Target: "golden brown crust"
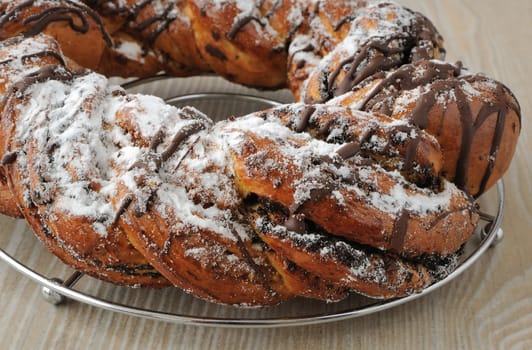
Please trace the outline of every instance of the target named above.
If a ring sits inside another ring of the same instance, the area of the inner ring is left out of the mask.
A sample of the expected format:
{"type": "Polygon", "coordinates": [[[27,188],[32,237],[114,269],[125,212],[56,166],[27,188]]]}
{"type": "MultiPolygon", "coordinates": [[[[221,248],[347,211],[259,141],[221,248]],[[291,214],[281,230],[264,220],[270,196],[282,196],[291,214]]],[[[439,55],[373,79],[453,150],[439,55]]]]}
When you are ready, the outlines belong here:
{"type": "Polygon", "coordinates": [[[260,215],[255,222],[258,232],[265,243],[278,254],[296,262],[298,266],[323,279],[323,282],[330,281],[338,288],[346,288],[371,297],[384,298],[398,297],[408,295],[429,285],[433,279],[428,269],[421,264],[403,261],[399,258],[365,250],[343,241],[337,241],[319,233],[298,234],[288,230],[282,225],[282,221],[275,223],[275,214],[260,215]]]}
{"type": "Polygon", "coordinates": [[[4,174],[3,169],[0,172],[0,213],[5,215],[18,218],[22,218],[23,216],[19,209],[17,202],[8,187],[7,179],[6,179],[4,174]]]}
{"type": "MultiPolygon", "coordinates": [[[[334,38],[330,45],[314,45],[325,47],[326,51],[318,55],[323,58],[315,67],[311,67],[308,79],[298,84],[296,98],[309,103],[322,103],[334,97],[346,93],[367,77],[380,72],[392,70],[397,68],[404,64],[417,61],[421,59],[443,58],[442,39],[430,21],[418,13],[413,12],[393,2],[385,3],[370,3],[354,2],[354,8],[350,8],[339,17],[334,17],[325,11],[318,11],[318,17],[323,28],[320,32],[318,44],[323,41],[321,33],[326,33],[328,38],[334,38]],[[344,25],[349,22],[349,26],[344,25]]],[[[299,64],[295,68],[305,68],[308,63],[303,59],[303,65],[299,64]]]]}
{"type": "Polygon", "coordinates": [[[0,212],[24,217],[45,245],[64,262],[92,276],[126,285],[165,286],[170,283],[206,300],[233,305],[273,305],[298,296],[333,301],[342,300],[351,290],[374,298],[393,298],[416,293],[447,274],[453,267],[453,258],[473,232],[480,218],[471,195],[480,195],[504,174],[513,154],[521,123],[518,103],[506,87],[490,79],[464,71],[461,66],[434,60],[443,58],[442,39],[428,19],[393,2],[308,2],[304,1],[106,0],[18,0],[0,4],[0,92],[3,98],[0,137],[0,212]],[[110,75],[147,76],[161,71],[180,76],[214,72],[236,82],[263,88],[289,87],[296,98],[308,102],[289,105],[214,125],[206,116],[191,108],[175,109],[154,98],[141,95],[129,95],[90,70],[110,75]]]}
{"type": "Polygon", "coordinates": [[[281,276],[283,285],[294,295],[302,297],[327,301],[331,302],[343,300],[349,294],[349,289],[339,285],[332,280],[328,280],[305,270],[296,264],[286,259],[276,251],[267,252],[268,259],[272,266],[281,276]]]}
{"type": "MultiPolygon", "coordinates": [[[[53,39],[44,36],[40,36],[34,41],[49,48],[42,53],[42,48],[35,49],[31,49],[31,46],[24,42],[22,37],[15,37],[9,40],[2,42],[2,50],[0,50],[0,61],[2,64],[0,71],[0,80],[4,82],[0,87],[0,109],[3,109],[4,100],[10,86],[9,82],[13,82],[20,79],[29,72],[47,64],[60,64],[65,61],[64,57],[59,54],[59,47],[53,39]],[[18,51],[21,46],[27,59],[22,60],[18,51]]],[[[17,203],[9,188],[4,169],[0,169],[0,196],[1,200],[0,209],[1,213],[9,216],[18,217],[22,216],[17,203]]],[[[3,144],[0,148],[0,160],[4,157],[5,153],[3,144]]]]}
{"type": "Polygon", "coordinates": [[[440,145],[434,138],[412,125],[401,123],[394,123],[394,120],[378,113],[367,114],[351,109],[306,105],[301,105],[294,107],[289,105],[268,111],[267,113],[272,114],[284,125],[297,132],[308,132],[315,138],[336,144],[345,143],[352,145],[342,152],[344,156],[349,152],[349,148],[362,154],[387,169],[398,169],[410,181],[423,186],[429,186],[434,183],[441,174],[443,161],[440,145]]]}
{"type": "MultiPolygon", "coordinates": [[[[3,88],[4,94],[0,136],[3,171],[6,175],[7,186],[20,211],[38,236],[55,255],[72,266],[101,279],[127,285],[141,285],[159,287],[168,285],[168,281],[150,266],[142,255],[135,250],[117,225],[110,225],[104,234],[97,232],[99,218],[65,212],[57,194],[62,190],[53,185],[49,169],[54,150],[58,145],[50,144],[50,149],[43,151],[42,142],[43,135],[39,134],[44,126],[37,124],[23,130],[29,137],[22,142],[16,131],[22,117],[19,110],[31,102],[31,94],[26,95],[25,85],[42,82],[47,78],[53,77],[57,79],[74,79],[74,75],[64,68],[65,61],[55,42],[46,37],[33,38],[33,46],[21,38],[4,43],[2,74],[6,77],[3,88]],[[24,161],[17,160],[18,157],[24,157],[24,161]],[[13,54],[5,55],[6,51],[13,54]]],[[[97,192],[99,180],[93,165],[87,167],[85,175],[81,173],[74,167],[64,169],[69,172],[73,181],[83,181],[83,176],[93,176],[91,183],[87,185],[97,192]]],[[[87,111],[93,111],[101,97],[97,88],[95,93],[88,92],[80,97],[79,104],[87,111]]],[[[48,109],[53,110],[53,101],[48,101],[48,109]]]]}
{"type": "Polygon", "coordinates": [[[334,174],[337,165],[317,158],[309,169],[306,165],[300,165],[300,158],[304,153],[296,149],[309,147],[303,139],[285,140],[281,145],[273,140],[245,131],[242,136],[242,149],[233,153],[236,180],[241,191],[246,194],[251,193],[283,205],[287,209],[294,208],[307,219],[318,225],[330,234],[347,238],[348,240],[409,256],[430,255],[447,255],[458,250],[470,236],[479,219],[468,197],[447,183],[443,194],[403,183],[396,175],[384,171],[377,165],[365,165],[356,160],[347,160],[340,164],[349,172],[345,178],[334,174]],[[388,212],[384,206],[372,202],[387,201],[386,196],[426,197],[426,201],[435,201],[438,196],[450,196],[449,207],[419,212],[408,202],[397,201],[395,211],[388,212]],[[302,201],[297,197],[302,190],[310,193],[302,201]],[[385,196],[381,199],[371,201],[376,196],[385,196]]]}
{"type": "Polygon", "coordinates": [[[521,126],[519,105],[509,90],[502,84],[484,76],[472,75],[459,64],[453,64],[435,61],[421,61],[413,65],[406,65],[386,76],[381,75],[369,78],[358,88],[329,103],[350,106],[366,111],[383,113],[395,119],[406,119],[421,127],[436,138],[441,146],[444,160],[442,170],[445,176],[472,195],[479,196],[495,184],[509,167],[516,145],[521,126]]]}

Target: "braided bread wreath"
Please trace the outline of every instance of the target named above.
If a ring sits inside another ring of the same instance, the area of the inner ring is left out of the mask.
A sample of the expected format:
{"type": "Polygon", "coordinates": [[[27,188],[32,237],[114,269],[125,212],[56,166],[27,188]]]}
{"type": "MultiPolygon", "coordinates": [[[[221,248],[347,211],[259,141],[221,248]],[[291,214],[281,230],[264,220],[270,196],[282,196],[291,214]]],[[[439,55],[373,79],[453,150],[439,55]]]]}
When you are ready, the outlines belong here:
{"type": "Polygon", "coordinates": [[[484,76],[470,73],[459,64],[445,63],[441,37],[428,19],[391,1],[241,0],[85,0],[2,0],[0,23],[0,87],[2,98],[0,138],[2,212],[11,216],[24,217],[43,243],[64,262],[89,275],[122,285],[160,287],[174,285],[196,296],[217,303],[245,306],[273,305],[297,296],[333,301],[340,300],[352,291],[374,298],[393,298],[416,293],[452,271],[458,253],[480,220],[474,200],[493,185],[508,168],[520,129],[520,107],[510,91],[502,84],[484,76]],[[177,109],[152,96],[130,94],[108,82],[106,76],[149,76],[161,71],[178,76],[214,72],[234,82],[265,89],[289,87],[298,102],[216,123],[192,107],[177,109]]]}

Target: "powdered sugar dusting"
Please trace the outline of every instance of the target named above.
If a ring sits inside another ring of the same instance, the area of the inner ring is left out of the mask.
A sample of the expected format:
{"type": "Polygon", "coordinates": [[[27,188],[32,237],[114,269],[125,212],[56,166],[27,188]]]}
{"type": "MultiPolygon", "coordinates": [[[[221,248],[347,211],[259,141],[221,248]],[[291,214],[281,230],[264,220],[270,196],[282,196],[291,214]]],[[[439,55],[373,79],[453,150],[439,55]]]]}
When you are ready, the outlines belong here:
{"type": "MultiPolygon", "coordinates": [[[[106,78],[94,73],[75,78],[70,84],[52,80],[29,87],[25,93],[32,96],[28,103],[20,106],[20,116],[15,134],[19,144],[30,145],[50,152],[35,154],[31,160],[25,160],[22,154],[19,161],[32,164],[46,181],[46,188],[37,184],[31,191],[41,193],[39,197],[46,198],[52,195],[55,208],[74,217],[84,217],[95,221],[94,228],[97,233],[104,234],[115,218],[118,204],[111,201],[121,183],[135,196],[137,206],[144,207],[152,194],[162,183],[156,152],[169,147],[173,135],[197,120],[209,124],[208,120],[198,112],[196,119],[190,116],[194,113],[191,109],[183,111],[165,104],[161,99],[140,95],[112,94],[121,88],[108,86],[106,78]],[[163,135],[157,149],[151,151],[147,146],[158,135],[163,135]]],[[[183,191],[175,190],[175,197],[184,197],[183,191]]],[[[183,154],[181,149],[176,155],[183,154]]],[[[216,216],[209,212],[207,216],[216,216]]]]}
{"type": "MultiPolygon", "coordinates": [[[[266,234],[275,236],[280,239],[280,244],[284,245],[286,249],[295,250],[310,256],[319,261],[319,264],[327,266],[337,274],[341,285],[350,288],[356,288],[361,282],[365,284],[377,284],[386,288],[393,288],[403,283],[409,279],[413,270],[413,265],[399,259],[395,259],[393,267],[388,266],[382,255],[369,253],[363,248],[347,242],[331,238],[321,233],[298,233],[287,230],[284,226],[274,224],[262,216],[256,220],[256,226],[261,228],[266,234]]],[[[312,273],[314,265],[304,265],[312,273]]]]}

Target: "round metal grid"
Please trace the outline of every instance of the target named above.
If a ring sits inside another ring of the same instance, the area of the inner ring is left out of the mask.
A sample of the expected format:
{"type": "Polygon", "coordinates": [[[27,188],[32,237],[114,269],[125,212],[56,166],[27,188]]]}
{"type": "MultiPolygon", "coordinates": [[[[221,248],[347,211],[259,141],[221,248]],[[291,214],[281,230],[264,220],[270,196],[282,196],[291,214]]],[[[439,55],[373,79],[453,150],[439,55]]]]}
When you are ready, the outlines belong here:
{"type": "MultiPolygon", "coordinates": [[[[303,300],[296,300],[273,308],[250,309],[240,312],[226,312],[228,307],[211,304],[200,300],[193,301],[204,304],[197,313],[174,311],[168,312],[150,307],[150,303],[127,302],[118,302],[112,298],[107,298],[95,295],[83,290],[76,289],[76,285],[82,278],[91,279],[76,271],[64,281],[52,276],[48,276],[27,265],[0,247],[0,259],[24,275],[41,285],[44,298],[52,304],[62,303],[66,298],[104,309],[133,316],[181,324],[228,327],[274,327],[297,326],[343,320],[367,315],[386,310],[422,297],[452,281],[469,268],[492,246],[499,242],[503,237],[502,224],[504,205],[504,185],[501,179],[497,184],[495,190],[480,198],[479,204],[485,212],[480,213],[483,225],[479,225],[474,236],[465,246],[458,265],[455,270],[442,280],[435,283],[419,293],[398,299],[379,301],[355,296],[335,305],[303,300]]],[[[246,93],[238,92],[195,92],[165,99],[174,106],[192,105],[212,116],[214,120],[224,119],[231,115],[239,115],[273,106],[280,105],[276,100],[246,93]]],[[[137,81],[126,84],[127,88],[142,88],[143,84],[154,84],[167,77],[157,77],[149,80],[137,81]]],[[[177,293],[173,298],[191,298],[183,293],[177,293]]],[[[96,281],[93,283],[106,283],[96,281]]]]}

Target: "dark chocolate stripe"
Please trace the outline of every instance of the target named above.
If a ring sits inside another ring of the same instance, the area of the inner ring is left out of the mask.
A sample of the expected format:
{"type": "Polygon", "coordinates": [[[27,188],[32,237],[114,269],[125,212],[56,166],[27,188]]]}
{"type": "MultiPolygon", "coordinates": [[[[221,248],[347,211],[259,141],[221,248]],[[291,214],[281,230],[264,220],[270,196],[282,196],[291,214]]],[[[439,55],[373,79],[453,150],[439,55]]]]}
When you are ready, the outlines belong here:
{"type": "Polygon", "coordinates": [[[360,139],[359,141],[353,141],[345,144],[335,151],[344,161],[356,155],[360,152],[362,147],[371,137],[374,133],[375,130],[372,128],[365,133],[360,139]]]}
{"type": "MultiPolygon", "coordinates": [[[[438,96],[442,93],[454,91],[462,131],[461,135],[459,155],[456,164],[455,184],[463,190],[467,186],[473,141],[477,132],[488,119],[496,114],[496,124],[490,148],[489,158],[480,185],[478,194],[484,191],[493,172],[497,153],[501,143],[508,114],[510,110],[514,110],[520,119],[520,110],[518,105],[506,101],[505,95],[511,93],[499,82],[493,92],[495,103],[485,101],[477,114],[473,116],[468,98],[462,87],[464,81],[471,84],[478,80],[487,79],[477,75],[465,77],[459,76],[462,72],[462,65],[460,61],[454,64],[432,61],[421,61],[415,64],[405,65],[387,76],[377,83],[358,105],[359,110],[372,110],[378,101],[388,99],[387,104],[393,105],[395,98],[393,91],[401,91],[412,90],[421,86],[428,86],[425,90],[410,113],[406,118],[411,120],[413,124],[422,129],[429,127],[429,113],[438,102],[438,96]],[[391,85],[395,89],[390,89],[391,85]]],[[[432,132],[438,138],[443,132],[445,111],[443,111],[439,125],[431,126],[432,132]]],[[[410,144],[408,152],[413,158],[415,150],[414,146],[410,144]]],[[[386,108],[380,106],[378,110],[386,112],[386,108]]],[[[384,114],[391,115],[391,110],[384,114]]],[[[407,160],[412,158],[407,156],[407,160]]]]}
{"type": "Polygon", "coordinates": [[[404,246],[404,242],[408,231],[409,213],[407,209],[403,209],[398,217],[394,223],[394,227],[392,232],[392,236],[390,241],[389,250],[396,252],[401,252],[404,246]]]}
{"type": "Polygon", "coordinates": [[[473,199],[470,199],[470,205],[468,205],[464,207],[460,207],[452,210],[448,210],[443,212],[436,217],[430,224],[427,229],[428,231],[431,230],[448,217],[456,213],[458,213],[464,211],[472,212],[476,212],[478,211],[473,203],[473,199]]]}
{"type": "Polygon", "coordinates": [[[231,40],[231,41],[235,39],[238,34],[242,29],[245,26],[249,23],[253,21],[257,22],[261,27],[265,27],[266,24],[259,18],[255,16],[249,15],[245,15],[247,16],[243,16],[234,22],[230,30],[227,34],[227,39],[231,40]]]}
{"type": "Polygon", "coordinates": [[[172,22],[176,20],[177,18],[176,16],[172,17],[168,16],[173,8],[175,7],[173,6],[169,6],[165,11],[162,18],[160,18],[161,22],[158,25],[151,33],[146,40],[146,44],[151,47],[155,42],[157,39],[161,34],[163,32],[170,26],[172,22]]]}
{"type": "Polygon", "coordinates": [[[120,218],[122,214],[126,211],[131,204],[133,200],[134,197],[132,195],[128,195],[124,197],[120,203],[118,208],[113,219],[113,224],[116,224],[120,218]]]}
{"type": "Polygon", "coordinates": [[[66,64],[65,60],[63,56],[57,52],[50,50],[46,50],[38,52],[22,56],[21,59],[23,61],[35,58],[52,57],[58,61],[61,65],[66,66],[66,64]]]}
{"type": "Polygon", "coordinates": [[[295,131],[298,132],[302,132],[308,127],[310,119],[312,115],[316,110],[316,107],[311,105],[307,105],[300,111],[299,116],[299,117],[295,123],[295,131]]]}
{"type": "MultiPolygon", "coordinates": [[[[435,81],[460,76],[462,65],[460,61],[455,64],[432,61],[420,61],[413,64],[404,65],[385,77],[378,76],[374,76],[375,79],[382,79],[365,97],[359,105],[359,110],[365,110],[369,109],[369,102],[384,91],[389,87],[394,86],[396,91],[411,90],[419,86],[425,85],[435,81]],[[413,74],[418,73],[419,67],[423,67],[423,74],[413,74]]],[[[420,118],[426,115],[425,111],[420,111],[416,113],[420,118]]],[[[422,103],[423,106],[431,103],[422,103]]],[[[387,89],[392,92],[395,89],[387,89]]]]}
{"type": "Polygon", "coordinates": [[[355,141],[344,144],[340,147],[336,152],[341,158],[345,160],[350,158],[354,156],[360,152],[361,148],[361,142],[355,141]]]}
{"type": "MultiPolygon", "coordinates": [[[[157,23],[156,27],[151,30],[149,36],[144,36],[143,48],[144,54],[152,46],[163,31],[167,29],[172,22],[178,17],[174,16],[169,16],[172,11],[177,7],[174,1],[170,1],[161,13],[156,14],[142,22],[137,24],[130,25],[131,29],[140,33],[148,28],[153,25],[157,23]]],[[[132,12],[135,16],[131,18],[132,22],[138,16],[140,12],[145,6],[149,5],[149,1],[145,3],[141,3],[139,7],[134,8],[132,12]]]]}
{"type": "Polygon", "coordinates": [[[348,23],[356,19],[356,14],[351,14],[351,15],[343,17],[341,20],[336,23],[335,23],[333,28],[335,32],[339,30],[343,25],[348,23]]]}
{"type": "MultiPolygon", "coordinates": [[[[293,203],[289,209],[289,216],[285,221],[283,225],[287,228],[295,232],[300,233],[304,233],[306,229],[306,225],[304,221],[305,217],[304,214],[300,213],[306,203],[311,202],[316,202],[329,195],[337,187],[337,183],[334,181],[330,181],[326,182],[322,182],[322,187],[318,188],[314,188],[310,189],[310,194],[309,198],[301,202],[297,202],[293,203]]],[[[321,181],[318,179],[309,179],[312,181],[321,181]]],[[[304,183],[299,185],[304,187],[304,183]]]]}
{"type": "MultiPolygon", "coordinates": [[[[61,2],[57,2],[58,6],[49,7],[44,9],[37,13],[23,19],[22,24],[31,26],[23,34],[27,37],[33,36],[43,31],[50,23],[57,22],[67,22],[72,30],[82,33],[86,33],[89,28],[87,17],[88,15],[95,22],[104,40],[108,46],[112,46],[112,41],[109,35],[105,29],[100,17],[97,13],[88,7],[80,3],[65,0],[61,2]],[[77,17],[81,24],[77,24],[73,17],[77,17]]],[[[38,8],[37,0],[29,0],[14,7],[14,9],[4,14],[0,19],[0,27],[4,26],[5,24],[18,16],[20,12],[30,7],[38,8]]],[[[55,3],[51,2],[47,2],[48,6],[55,3]]]]}
{"type": "Polygon", "coordinates": [[[226,61],[227,60],[227,56],[218,48],[210,44],[206,44],[208,45],[205,45],[205,51],[210,55],[222,61],[226,61]]]}
{"type": "Polygon", "coordinates": [[[14,163],[16,161],[17,157],[17,152],[12,151],[4,154],[0,161],[0,165],[3,166],[14,163]]]}
{"type": "Polygon", "coordinates": [[[19,12],[24,10],[26,8],[31,7],[36,0],[29,0],[24,2],[23,2],[14,7],[11,11],[4,13],[0,18],[0,27],[2,27],[8,22],[12,21],[13,18],[17,18],[19,12]]]}
{"type": "Polygon", "coordinates": [[[328,98],[342,95],[351,90],[363,80],[372,75],[380,71],[385,71],[401,64],[402,57],[393,57],[393,55],[402,53],[407,49],[401,45],[394,47],[390,44],[395,40],[406,40],[403,33],[398,34],[387,38],[375,37],[370,39],[360,47],[358,51],[353,56],[346,59],[342,62],[336,70],[331,73],[327,80],[326,91],[328,98]],[[382,56],[378,55],[373,59],[369,59],[368,63],[364,66],[360,65],[369,57],[372,50],[376,50],[384,54],[382,56]],[[346,73],[345,78],[337,84],[335,83],[339,75],[348,64],[350,67],[346,73]]]}
{"type": "Polygon", "coordinates": [[[150,150],[155,151],[160,144],[164,141],[164,131],[161,129],[159,129],[153,137],[151,141],[149,146],[150,150]]]}
{"type": "Polygon", "coordinates": [[[48,80],[66,81],[70,81],[74,78],[74,74],[62,66],[51,65],[47,65],[34,72],[27,75],[21,80],[11,85],[4,96],[2,104],[5,106],[7,101],[12,95],[16,95],[22,93],[27,89],[34,84],[44,82],[48,80]]]}
{"type": "Polygon", "coordinates": [[[205,125],[199,121],[188,125],[179,130],[179,132],[175,135],[170,144],[161,154],[162,161],[167,161],[175,152],[183,141],[190,136],[204,129],[205,125]]]}
{"type": "MultiPolygon", "coordinates": [[[[162,12],[157,13],[154,5],[152,8],[155,14],[139,23],[134,22],[141,17],[141,12],[148,8],[153,4],[153,0],[146,0],[138,1],[132,6],[120,6],[120,2],[109,0],[84,0],[91,7],[97,9],[103,16],[124,18],[124,22],[127,29],[141,35],[135,36],[143,40],[142,48],[145,55],[148,50],[155,42],[162,32],[166,30],[172,22],[178,18],[172,14],[174,9],[176,9],[176,1],[170,0],[162,12]],[[157,26],[147,34],[141,33],[153,25],[157,26]]],[[[111,46],[112,42],[102,23],[99,15],[90,8],[81,5],[77,5],[69,1],[67,3],[77,9],[68,8],[83,21],[80,13],[87,12],[96,22],[102,33],[107,45],[111,46]]],[[[73,24],[72,20],[57,17],[57,20],[61,20],[70,22],[71,27],[73,24]]],[[[37,0],[30,0],[26,6],[30,6],[37,0]]],[[[85,25],[77,28],[77,30],[85,30],[85,25]]],[[[56,8],[55,11],[64,11],[66,10],[56,8]]],[[[19,6],[19,10],[23,9],[23,6],[19,6]]]]}

